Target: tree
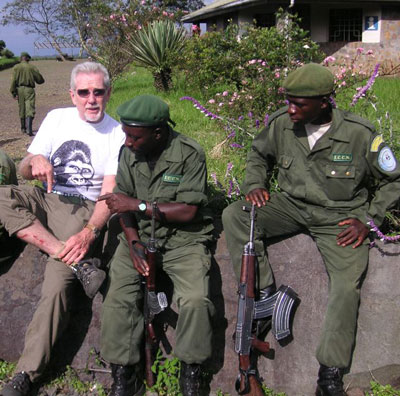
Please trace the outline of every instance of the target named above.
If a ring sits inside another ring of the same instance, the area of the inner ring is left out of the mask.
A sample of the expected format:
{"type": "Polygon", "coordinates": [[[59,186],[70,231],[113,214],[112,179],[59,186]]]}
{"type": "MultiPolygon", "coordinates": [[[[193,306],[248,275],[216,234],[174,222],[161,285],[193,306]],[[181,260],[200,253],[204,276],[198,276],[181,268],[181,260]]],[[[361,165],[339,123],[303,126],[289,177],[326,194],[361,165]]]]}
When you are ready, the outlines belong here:
{"type": "Polygon", "coordinates": [[[204,7],[204,2],[201,0],[166,0],[164,1],[160,1],[158,2],[160,6],[162,5],[166,7],[168,10],[173,11],[179,10],[184,11],[192,12],[200,8],[204,7]]]}
{"type": "Polygon", "coordinates": [[[0,52],[6,48],[6,43],[2,40],[0,40],[0,52]]]}
{"type": "Polygon", "coordinates": [[[59,54],[62,59],[65,59],[61,49],[62,43],[66,33],[64,21],[64,4],[63,0],[15,0],[7,3],[3,8],[2,7],[0,21],[2,25],[14,24],[15,25],[24,25],[26,33],[33,33],[37,34],[50,42],[53,47],[59,54]]]}

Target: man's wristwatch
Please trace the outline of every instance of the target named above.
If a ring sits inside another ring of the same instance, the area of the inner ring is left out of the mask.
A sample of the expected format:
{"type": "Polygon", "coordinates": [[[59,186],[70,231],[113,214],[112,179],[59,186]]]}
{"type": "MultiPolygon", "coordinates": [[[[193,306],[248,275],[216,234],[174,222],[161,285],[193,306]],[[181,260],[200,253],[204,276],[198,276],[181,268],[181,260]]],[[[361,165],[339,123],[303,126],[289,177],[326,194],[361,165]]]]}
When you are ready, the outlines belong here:
{"type": "Polygon", "coordinates": [[[138,208],[141,213],[145,213],[147,209],[147,205],[146,201],[142,200],[138,206],[138,208]]]}
{"type": "Polygon", "coordinates": [[[93,225],[89,223],[88,223],[83,227],[86,228],[87,228],[91,230],[94,234],[96,238],[100,235],[100,230],[96,227],[93,225]]]}

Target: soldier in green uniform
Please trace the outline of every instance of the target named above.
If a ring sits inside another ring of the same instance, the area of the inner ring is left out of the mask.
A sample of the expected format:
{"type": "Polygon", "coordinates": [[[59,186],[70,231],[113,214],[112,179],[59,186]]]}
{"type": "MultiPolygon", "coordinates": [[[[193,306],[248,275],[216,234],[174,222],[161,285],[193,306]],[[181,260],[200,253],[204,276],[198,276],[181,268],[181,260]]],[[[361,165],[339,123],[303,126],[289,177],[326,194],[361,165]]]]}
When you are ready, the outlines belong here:
{"type": "Polygon", "coordinates": [[[159,251],[158,264],[171,279],[174,285],[174,299],[179,310],[179,316],[176,328],[176,345],[174,353],[181,361],[180,385],[183,395],[199,395],[199,382],[202,363],[211,356],[211,345],[212,331],[210,322],[215,308],[208,296],[210,260],[208,245],[212,239],[212,218],[206,211],[207,198],[206,191],[207,172],[204,151],[195,141],[176,132],[170,127],[169,106],[157,97],[143,94],[123,104],[117,109],[126,137],[125,145],[121,153],[114,193],[103,196],[111,212],[121,214],[120,222],[124,231],[120,236],[120,243],[111,262],[109,285],[103,306],[101,344],[102,356],[111,363],[113,379],[112,396],[129,396],[142,393],[143,381],[136,373],[142,359],[141,352],[144,325],[141,304],[142,295],[140,275],[148,276],[148,265],[143,257],[146,243],[150,236],[151,202],[156,201],[158,208],[156,231],[155,235],[159,251]]]}
{"type": "MultiPolygon", "coordinates": [[[[366,239],[369,232],[368,221],[372,219],[377,226],[382,223],[387,209],[398,200],[400,185],[400,168],[391,150],[369,122],[351,113],[332,108],[329,97],[334,88],[334,77],[326,67],[310,63],[289,74],[283,85],[286,90],[288,106],[271,115],[267,127],[254,139],[248,158],[244,187],[247,201],[256,205],[257,217],[255,236],[255,246],[259,263],[261,298],[267,296],[275,286],[266,251],[269,238],[307,231],[315,240],[324,260],[330,282],[329,297],[325,320],[316,356],[320,366],[317,391],[317,395],[345,395],[342,379],[344,370],[349,367],[354,344],[360,291],[360,280],[367,267],[368,257],[368,243],[366,239]],[[279,192],[270,193],[268,181],[275,164],[278,169],[279,192]],[[371,181],[375,182],[376,188],[370,200],[371,181]]],[[[223,223],[235,273],[239,276],[242,247],[248,239],[249,222],[248,215],[240,209],[244,202],[236,202],[224,210],[223,223]]]]}
{"type": "MultiPolygon", "coordinates": [[[[4,263],[16,256],[22,244],[18,239],[14,237],[10,237],[6,230],[4,228],[2,224],[0,224],[0,264],[4,263]]],[[[17,185],[18,183],[15,164],[9,156],[4,151],[0,149],[0,185],[17,185]]]]}
{"type": "Polygon", "coordinates": [[[35,114],[35,84],[44,84],[44,79],[37,68],[29,63],[31,56],[26,52],[21,52],[21,61],[18,65],[14,66],[10,91],[14,99],[18,99],[19,111],[19,115],[21,123],[21,131],[24,133],[28,132],[29,137],[33,135],[32,129],[32,125],[35,114]],[[26,119],[27,121],[27,129],[26,126],[26,119]]]}

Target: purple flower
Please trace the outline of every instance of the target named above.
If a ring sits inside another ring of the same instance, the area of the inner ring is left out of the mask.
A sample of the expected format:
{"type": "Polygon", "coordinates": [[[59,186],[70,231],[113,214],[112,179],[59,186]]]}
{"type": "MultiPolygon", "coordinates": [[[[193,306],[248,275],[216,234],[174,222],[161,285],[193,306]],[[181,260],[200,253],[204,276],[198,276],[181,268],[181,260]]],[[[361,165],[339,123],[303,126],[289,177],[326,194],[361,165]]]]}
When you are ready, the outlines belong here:
{"type": "Polygon", "coordinates": [[[235,148],[243,148],[245,147],[237,143],[232,143],[231,145],[230,143],[230,147],[235,148]]]}
{"type": "Polygon", "coordinates": [[[371,218],[367,224],[371,226],[371,231],[375,232],[381,241],[394,242],[400,240],[400,235],[392,236],[384,235],[375,224],[373,220],[371,218]]]}
{"type": "Polygon", "coordinates": [[[264,125],[267,126],[268,124],[269,116],[267,113],[264,118],[264,125]]]}
{"type": "Polygon", "coordinates": [[[229,183],[229,188],[227,194],[227,195],[230,199],[232,196],[232,192],[234,188],[234,186],[232,180],[230,180],[229,183]]]}
{"type": "Polygon", "coordinates": [[[238,117],[238,121],[242,121],[244,118],[242,115],[238,117]]]}
{"type": "Polygon", "coordinates": [[[199,102],[194,98],[189,96],[183,96],[185,97],[181,97],[180,100],[188,100],[192,102],[195,108],[196,108],[202,112],[206,117],[210,117],[213,119],[219,119],[221,118],[217,115],[208,110],[199,102]]]}
{"type": "Polygon", "coordinates": [[[257,119],[256,118],[255,125],[257,129],[260,127],[260,121],[257,119]]]}
{"type": "Polygon", "coordinates": [[[225,177],[229,177],[232,169],[233,167],[233,163],[231,162],[230,161],[227,165],[226,174],[225,172],[225,177]]]}
{"type": "Polygon", "coordinates": [[[215,172],[214,172],[210,174],[211,178],[212,178],[214,183],[218,188],[223,189],[223,186],[222,185],[218,180],[215,172]]]}
{"type": "Polygon", "coordinates": [[[253,113],[251,112],[249,112],[248,115],[249,118],[252,118],[253,117],[253,113]]]}
{"type": "Polygon", "coordinates": [[[376,64],[376,65],[373,73],[369,79],[366,85],[363,87],[355,94],[351,103],[351,106],[354,106],[362,96],[364,96],[367,91],[371,88],[375,80],[378,75],[380,64],[376,64]]]}

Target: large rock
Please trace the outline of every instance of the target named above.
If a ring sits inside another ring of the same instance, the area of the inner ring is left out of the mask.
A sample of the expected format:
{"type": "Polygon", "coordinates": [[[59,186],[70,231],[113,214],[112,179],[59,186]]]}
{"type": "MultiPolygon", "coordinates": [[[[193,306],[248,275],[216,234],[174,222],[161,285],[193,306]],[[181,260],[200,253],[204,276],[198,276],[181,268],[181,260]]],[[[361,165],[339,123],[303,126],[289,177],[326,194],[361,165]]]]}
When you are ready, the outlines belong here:
{"type": "MultiPolygon", "coordinates": [[[[273,244],[269,248],[269,254],[278,285],[286,283],[295,289],[301,300],[296,312],[293,325],[293,341],[278,344],[271,335],[266,336],[275,353],[259,359],[259,370],[267,385],[277,391],[282,391],[294,396],[314,394],[318,364],[314,356],[323,321],[328,292],[328,279],[320,254],[310,236],[302,234],[273,244]]],[[[399,246],[379,243],[370,252],[370,265],[363,287],[358,326],[357,340],[350,374],[346,378],[346,383],[350,383],[350,388],[368,388],[370,379],[400,386],[400,349],[398,345],[400,330],[400,295],[399,246]]],[[[22,351],[24,334],[38,301],[45,262],[45,257],[35,248],[28,246],[12,266],[0,268],[0,358],[10,361],[16,361],[22,351]]],[[[238,369],[237,355],[233,351],[232,337],[236,319],[237,283],[233,274],[223,232],[216,247],[212,269],[212,298],[216,306],[214,355],[208,364],[212,374],[211,389],[214,394],[218,389],[235,395],[234,384],[238,369]]],[[[102,373],[94,362],[94,352],[99,350],[100,309],[102,297],[99,293],[93,302],[87,299],[78,285],[71,323],[64,336],[59,340],[51,367],[64,367],[67,363],[78,369],[95,368],[92,374],[108,386],[110,378],[108,373],[102,373]]],[[[173,331],[169,331],[169,337],[173,345],[173,331]]]]}

